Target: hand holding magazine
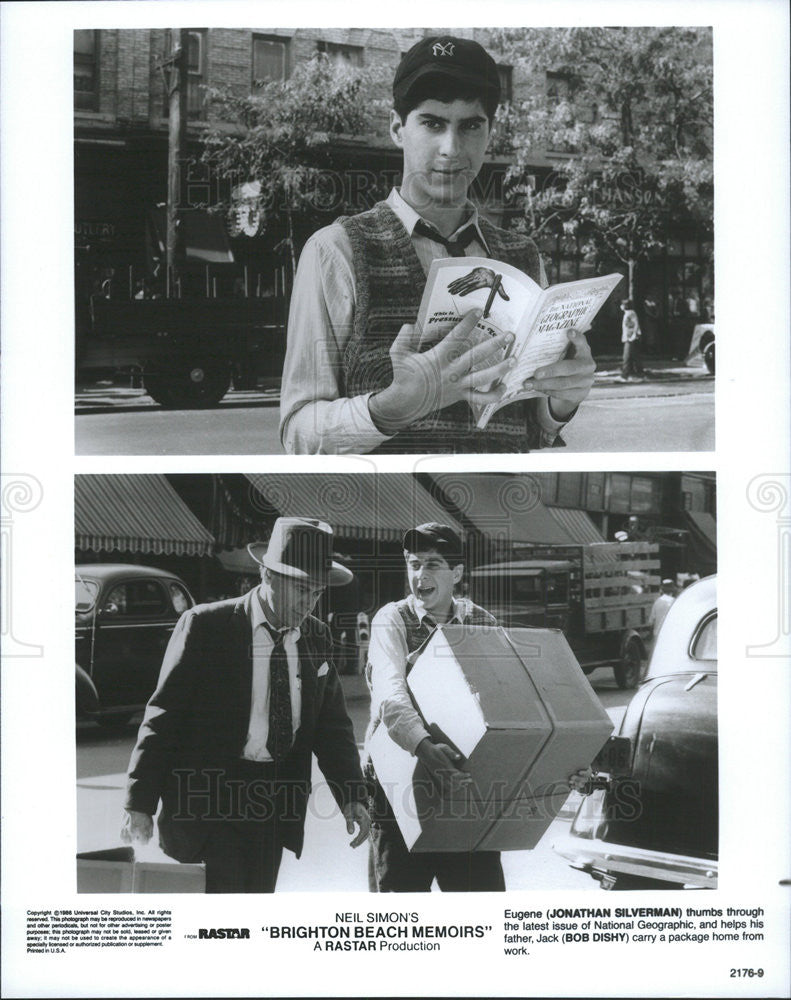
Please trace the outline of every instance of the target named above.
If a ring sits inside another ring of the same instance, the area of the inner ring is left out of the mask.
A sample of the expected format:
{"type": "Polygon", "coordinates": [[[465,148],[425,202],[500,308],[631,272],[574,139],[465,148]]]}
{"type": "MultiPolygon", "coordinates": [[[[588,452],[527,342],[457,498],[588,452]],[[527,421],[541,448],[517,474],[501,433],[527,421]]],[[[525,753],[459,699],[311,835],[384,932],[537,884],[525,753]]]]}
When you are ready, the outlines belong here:
{"type": "Polygon", "coordinates": [[[523,383],[541,367],[559,361],[568,347],[567,331],[572,328],[585,331],[622,276],[617,273],[558,284],[542,290],[539,285],[524,273],[505,263],[476,257],[434,259],[430,267],[417,321],[420,332],[419,351],[436,345],[471,309],[480,308],[484,312],[473,330],[480,340],[510,331],[516,336],[506,354],[515,358],[515,365],[502,379],[504,394],[498,402],[472,407],[478,429],[483,429],[496,411],[509,403],[537,395],[533,389],[524,389],[523,383]]]}

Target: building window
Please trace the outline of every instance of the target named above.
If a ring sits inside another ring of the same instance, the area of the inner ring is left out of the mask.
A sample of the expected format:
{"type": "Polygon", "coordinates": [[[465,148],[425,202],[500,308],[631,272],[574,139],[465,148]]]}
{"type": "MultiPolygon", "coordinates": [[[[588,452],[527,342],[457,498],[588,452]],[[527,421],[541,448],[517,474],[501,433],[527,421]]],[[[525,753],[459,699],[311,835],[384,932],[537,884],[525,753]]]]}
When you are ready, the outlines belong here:
{"type": "Polygon", "coordinates": [[[511,102],[513,98],[513,70],[511,66],[505,65],[497,65],[501,94],[500,103],[503,104],[511,102]]]}
{"type": "Polygon", "coordinates": [[[85,110],[94,111],[98,109],[98,32],[94,30],[81,30],[74,30],[74,94],[75,110],[85,110]]]}
{"type": "Polygon", "coordinates": [[[329,56],[334,63],[340,66],[344,66],[363,67],[363,48],[358,46],[338,44],[321,40],[317,44],[317,50],[329,56]]]}
{"type": "Polygon", "coordinates": [[[557,496],[557,505],[567,507],[580,507],[582,504],[583,478],[583,473],[559,473],[557,496]]]}
{"type": "Polygon", "coordinates": [[[549,103],[553,105],[559,104],[562,101],[568,100],[570,96],[570,82],[568,76],[565,74],[552,71],[546,71],[546,93],[549,103]]]}
{"type": "Polygon", "coordinates": [[[207,29],[195,29],[189,31],[187,37],[187,116],[191,119],[201,119],[205,117],[205,93],[202,88],[206,82],[206,47],[207,29]]]}
{"type": "Polygon", "coordinates": [[[253,88],[267,80],[280,81],[284,80],[288,77],[287,56],[287,40],[254,35],[253,39],[252,62],[252,80],[253,88]]]}

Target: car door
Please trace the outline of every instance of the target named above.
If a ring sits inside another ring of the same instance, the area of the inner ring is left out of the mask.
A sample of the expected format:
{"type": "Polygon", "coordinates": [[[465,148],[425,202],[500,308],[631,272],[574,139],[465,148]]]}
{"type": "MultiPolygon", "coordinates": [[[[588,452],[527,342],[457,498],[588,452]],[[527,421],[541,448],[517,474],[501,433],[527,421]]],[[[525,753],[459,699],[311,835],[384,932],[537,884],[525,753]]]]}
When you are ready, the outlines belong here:
{"type": "Polygon", "coordinates": [[[94,647],[93,677],[103,708],[143,706],[154,690],[165,649],[178,617],[175,609],[171,588],[176,587],[181,595],[184,589],[170,581],[152,577],[114,581],[101,598],[97,613],[94,647]]]}

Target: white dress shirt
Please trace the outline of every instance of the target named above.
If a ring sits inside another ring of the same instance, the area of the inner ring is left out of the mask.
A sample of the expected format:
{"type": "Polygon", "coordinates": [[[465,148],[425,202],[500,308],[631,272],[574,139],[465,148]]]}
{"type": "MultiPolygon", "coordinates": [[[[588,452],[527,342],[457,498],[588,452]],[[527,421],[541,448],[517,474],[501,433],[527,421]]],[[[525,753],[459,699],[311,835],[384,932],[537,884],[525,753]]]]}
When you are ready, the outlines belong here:
{"type": "MultiPolygon", "coordinates": [[[[342,370],[344,351],[353,329],[356,300],[356,282],[351,244],[344,228],[336,223],[319,230],[309,238],[301,254],[293,288],[288,326],[288,341],[281,388],[280,432],[285,451],[294,454],[365,454],[390,439],[376,428],[367,405],[371,392],[352,397],[341,397],[338,374],[342,370]]],[[[425,274],[433,259],[450,256],[445,247],[414,231],[419,214],[393,189],[386,201],[410,235],[417,255],[425,274]]],[[[479,235],[466,247],[466,256],[488,256],[488,250],[479,227],[477,208],[468,202],[469,215],[449,240],[473,223],[479,235]]],[[[539,397],[536,411],[539,424],[553,439],[566,423],[551,418],[547,397],[539,397]]],[[[543,288],[547,283],[542,262],[540,279],[543,288]]]]}
{"type": "MultiPolygon", "coordinates": [[[[270,657],[276,641],[268,629],[275,627],[268,622],[260,589],[250,602],[250,621],[252,628],[252,650],[253,662],[251,711],[246,742],[242,754],[243,759],[258,761],[272,761],[272,757],[266,746],[269,732],[270,657]]],[[[288,661],[292,716],[292,728],[294,735],[299,727],[301,715],[301,683],[297,643],[301,633],[299,628],[283,630],[283,643],[288,661]]]]}
{"type": "MultiPolygon", "coordinates": [[[[396,601],[383,606],[375,615],[371,623],[368,659],[371,670],[371,720],[378,718],[386,727],[391,738],[410,753],[414,754],[419,743],[430,735],[414,706],[407,686],[406,673],[410,658],[407,643],[405,624],[396,607],[396,601]]],[[[467,598],[453,599],[452,614],[447,623],[452,622],[462,624],[469,613],[470,603],[467,598]]],[[[406,600],[421,622],[426,618],[432,626],[437,624],[428,612],[419,606],[411,593],[406,600]]]]}

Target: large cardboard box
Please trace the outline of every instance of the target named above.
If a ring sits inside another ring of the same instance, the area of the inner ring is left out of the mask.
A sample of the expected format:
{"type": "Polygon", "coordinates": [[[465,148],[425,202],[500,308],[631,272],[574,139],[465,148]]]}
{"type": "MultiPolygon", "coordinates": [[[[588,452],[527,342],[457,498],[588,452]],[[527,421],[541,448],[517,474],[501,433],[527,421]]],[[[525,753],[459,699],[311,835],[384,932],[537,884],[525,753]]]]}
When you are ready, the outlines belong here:
{"type": "Polygon", "coordinates": [[[407,680],[414,701],[433,737],[452,744],[466,759],[464,765],[473,779],[470,787],[451,796],[441,796],[418,760],[391,740],[384,725],[379,726],[369,744],[372,761],[410,851],[516,850],[534,847],[561,808],[569,793],[568,776],[589,765],[614,729],[560,630],[448,625],[437,629],[415,662],[407,680]]]}
{"type": "Polygon", "coordinates": [[[181,864],[177,862],[145,862],[136,860],[133,848],[117,848],[104,851],[88,852],[77,855],[77,892],[82,893],[205,893],[205,867],[201,864],[181,864]]]}

